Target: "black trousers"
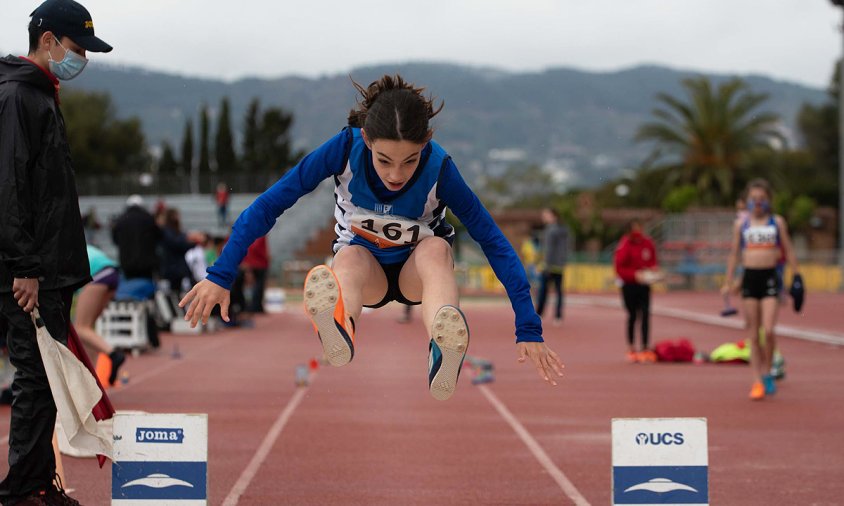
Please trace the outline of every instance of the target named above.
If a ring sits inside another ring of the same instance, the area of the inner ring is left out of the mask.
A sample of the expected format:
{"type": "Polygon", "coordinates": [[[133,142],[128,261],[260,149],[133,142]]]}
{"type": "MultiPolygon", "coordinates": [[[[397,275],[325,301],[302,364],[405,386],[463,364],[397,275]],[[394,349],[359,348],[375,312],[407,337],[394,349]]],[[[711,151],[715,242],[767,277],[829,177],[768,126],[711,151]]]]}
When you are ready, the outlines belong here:
{"type": "Polygon", "coordinates": [[[553,283],[557,299],[555,311],[555,319],[562,319],[563,301],[563,274],[559,273],[543,272],[538,293],[536,310],[537,314],[542,318],[545,307],[549,285],[553,283]]]}
{"type": "Polygon", "coordinates": [[[628,313],[627,326],[627,334],[628,344],[632,347],[635,341],[635,325],[637,317],[641,317],[641,335],[642,350],[648,349],[649,341],[650,296],[651,292],[650,286],[639,284],[623,284],[622,291],[624,305],[628,313]]]}
{"type": "MultiPolygon", "coordinates": [[[[0,298],[0,317],[8,324],[7,341],[10,360],[16,371],[12,386],[13,399],[9,440],[9,472],[0,485],[0,499],[4,504],[11,503],[34,492],[50,487],[55,475],[55,460],[52,444],[56,415],[56,408],[37,343],[35,328],[30,316],[20,308],[11,293],[1,293],[0,298]]],[[[70,318],[73,289],[39,291],[39,311],[47,329],[54,339],[66,345],[70,318]]]]}

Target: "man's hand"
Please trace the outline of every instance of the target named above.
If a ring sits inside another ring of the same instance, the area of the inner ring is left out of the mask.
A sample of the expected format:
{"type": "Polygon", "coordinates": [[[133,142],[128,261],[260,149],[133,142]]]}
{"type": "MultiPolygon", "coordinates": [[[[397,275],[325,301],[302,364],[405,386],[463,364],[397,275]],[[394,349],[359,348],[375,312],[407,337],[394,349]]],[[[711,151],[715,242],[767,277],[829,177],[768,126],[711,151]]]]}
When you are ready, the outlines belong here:
{"type": "Polygon", "coordinates": [[[18,304],[25,312],[30,313],[34,308],[38,306],[38,300],[39,282],[37,278],[14,278],[12,287],[13,295],[18,304]]]}
{"type": "Polygon", "coordinates": [[[559,356],[542,342],[521,342],[517,343],[518,351],[518,362],[523,363],[530,358],[540,376],[551,385],[556,386],[557,384],[553,377],[554,372],[559,377],[563,376],[562,370],[564,366],[559,356]]]}
{"type": "Polygon", "coordinates": [[[179,307],[184,307],[189,304],[184,320],[191,320],[191,328],[195,327],[200,319],[202,323],[206,325],[211,312],[218,303],[221,308],[221,315],[224,321],[228,322],[230,321],[228,313],[230,302],[230,291],[206,279],[199,282],[185,296],[179,303],[179,307]]]}

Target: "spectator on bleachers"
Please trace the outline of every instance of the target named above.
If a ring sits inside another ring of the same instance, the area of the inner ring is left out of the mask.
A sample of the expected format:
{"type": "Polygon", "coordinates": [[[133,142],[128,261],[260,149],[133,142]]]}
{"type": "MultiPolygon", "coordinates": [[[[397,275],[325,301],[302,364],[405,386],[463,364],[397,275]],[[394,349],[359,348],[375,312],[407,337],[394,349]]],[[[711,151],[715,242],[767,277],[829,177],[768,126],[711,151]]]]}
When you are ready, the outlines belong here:
{"type": "Polygon", "coordinates": [[[204,234],[200,232],[183,232],[181,228],[180,210],[173,208],[168,208],[164,214],[164,225],[162,229],[160,274],[162,279],[167,280],[173,293],[179,294],[184,286],[192,286],[194,280],[185,258],[185,254],[196,245],[204,242],[204,234]]]}
{"type": "Polygon", "coordinates": [[[217,205],[218,215],[218,225],[221,227],[225,227],[228,223],[228,214],[227,216],[229,197],[229,189],[225,182],[219,182],[216,188],[215,199],[217,205]]]}

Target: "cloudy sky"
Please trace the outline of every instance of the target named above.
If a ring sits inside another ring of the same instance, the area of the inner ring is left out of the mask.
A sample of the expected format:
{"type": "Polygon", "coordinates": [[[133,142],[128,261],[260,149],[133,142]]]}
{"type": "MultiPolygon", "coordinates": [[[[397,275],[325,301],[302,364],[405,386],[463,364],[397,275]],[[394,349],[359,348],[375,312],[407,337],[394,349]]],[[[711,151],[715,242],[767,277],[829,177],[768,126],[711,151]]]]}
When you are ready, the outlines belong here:
{"type": "MultiPolygon", "coordinates": [[[[535,71],[559,65],[597,71],[614,70],[644,63],[657,63],[681,68],[741,74],[757,73],[816,86],[827,85],[835,58],[841,53],[841,12],[827,0],[301,0],[83,0],[83,4],[91,11],[97,34],[116,48],[110,55],[94,55],[94,59],[184,74],[231,79],[247,76],[318,75],[340,73],[363,64],[417,61],[444,61],[520,71],[535,71]]],[[[38,1],[0,0],[0,51],[25,52],[28,16],[38,1]]]]}

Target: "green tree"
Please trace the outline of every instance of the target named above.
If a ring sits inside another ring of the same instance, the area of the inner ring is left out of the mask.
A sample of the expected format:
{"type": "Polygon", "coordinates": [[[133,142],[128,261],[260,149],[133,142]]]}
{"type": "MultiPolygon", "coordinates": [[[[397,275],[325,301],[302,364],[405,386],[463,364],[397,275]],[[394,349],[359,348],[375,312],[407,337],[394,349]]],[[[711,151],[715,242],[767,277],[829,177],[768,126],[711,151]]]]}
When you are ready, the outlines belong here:
{"type": "Polygon", "coordinates": [[[263,113],[257,134],[255,146],[256,166],[258,170],[284,173],[294,165],[303,156],[302,152],[293,152],[290,131],[293,121],[293,115],[279,108],[269,108],[263,113]]]}
{"type": "Polygon", "coordinates": [[[171,145],[166,141],[162,143],[162,154],[158,164],[158,172],[161,174],[176,174],[179,170],[179,165],[175,158],[171,145]]]}
{"type": "Polygon", "coordinates": [[[140,120],[135,117],[123,120],[118,120],[110,96],[106,93],[91,93],[80,91],[64,91],[62,95],[62,109],[66,126],[74,168],[80,174],[114,174],[126,172],[138,172],[148,170],[150,161],[140,120]]]}
{"type": "Polygon", "coordinates": [[[254,172],[258,170],[257,156],[257,144],[258,132],[260,128],[259,121],[260,108],[259,101],[256,97],[250,103],[244,119],[244,133],[242,155],[242,165],[245,170],[249,172],[254,172]]]}
{"type": "Polygon", "coordinates": [[[662,207],[665,211],[675,213],[681,213],[687,210],[693,204],[698,200],[698,191],[696,186],[692,185],[682,185],[671,190],[662,202],[662,207]]]}
{"type": "Polygon", "coordinates": [[[728,204],[734,197],[736,173],[744,162],[749,152],[758,148],[770,148],[773,140],[784,140],[776,128],[779,118],[774,114],[757,110],[767,98],[766,94],[753,93],[742,80],[732,79],[715,88],[706,77],[697,77],[682,81],[689,100],[685,101],[664,93],[656,95],[660,105],[651,112],[657,121],[644,124],[638,129],[635,140],[656,142],[657,150],[677,158],[667,181],[668,188],[683,183],[696,185],[704,204],[728,204]]]}
{"type": "Polygon", "coordinates": [[[215,139],[215,160],[218,171],[223,172],[237,172],[237,160],[234,148],[230,120],[230,109],[228,97],[223,97],[221,105],[221,111],[218,123],[218,127],[215,139]]]}
{"type": "Polygon", "coordinates": [[[806,173],[800,174],[801,179],[811,181],[813,188],[812,193],[821,205],[838,206],[839,128],[839,99],[840,63],[836,63],[831,82],[828,89],[829,100],[821,105],[804,104],[798,114],[797,119],[799,133],[808,153],[812,156],[815,173],[807,177],[806,173]]]}
{"type": "Polygon", "coordinates": [[[181,163],[182,170],[187,174],[191,173],[193,166],[194,147],[193,140],[193,132],[191,120],[187,120],[186,123],[182,142],[181,163]]]}
{"type": "Polygon", "coordinates": [[[207,106],[203,104],[200,111],[200,140],[199,161],[198,170],[199,174],[206,174],[210,172],[209,141],[209,120],[207,106]]]}

